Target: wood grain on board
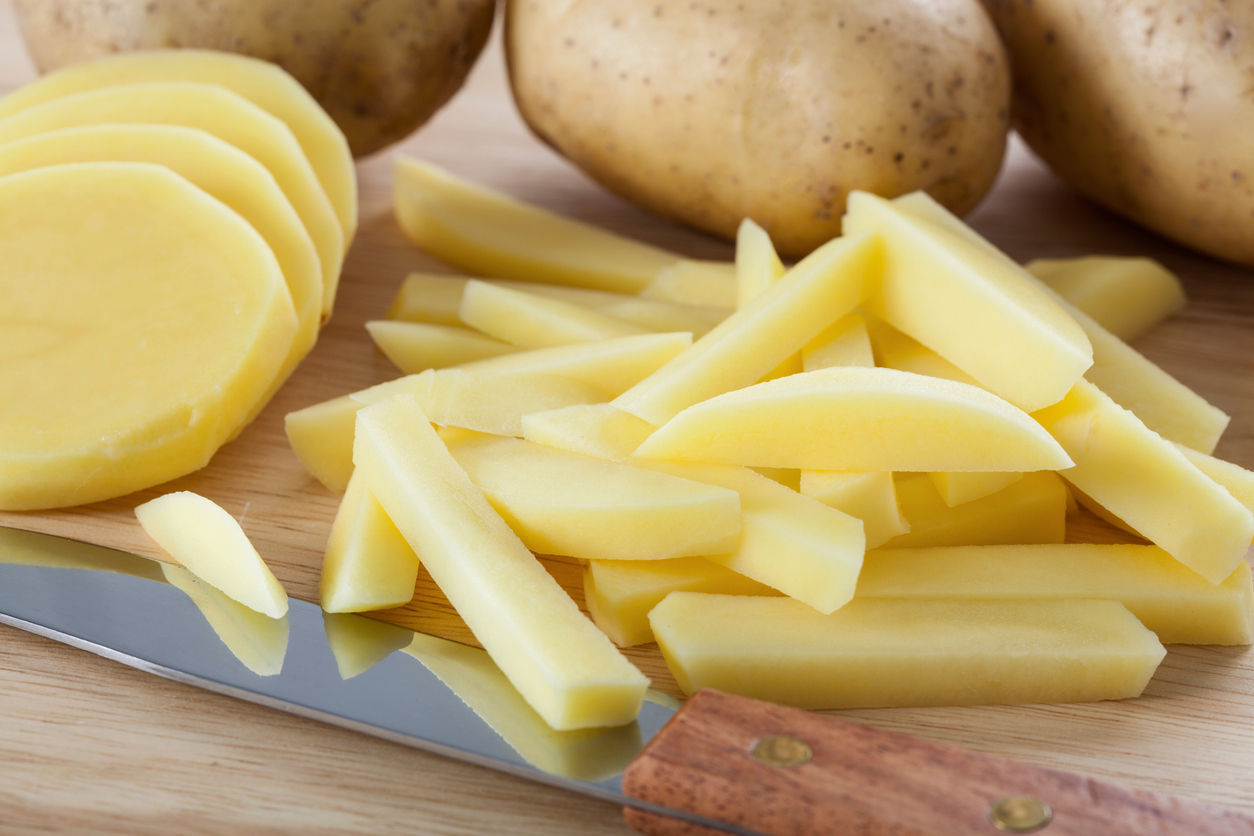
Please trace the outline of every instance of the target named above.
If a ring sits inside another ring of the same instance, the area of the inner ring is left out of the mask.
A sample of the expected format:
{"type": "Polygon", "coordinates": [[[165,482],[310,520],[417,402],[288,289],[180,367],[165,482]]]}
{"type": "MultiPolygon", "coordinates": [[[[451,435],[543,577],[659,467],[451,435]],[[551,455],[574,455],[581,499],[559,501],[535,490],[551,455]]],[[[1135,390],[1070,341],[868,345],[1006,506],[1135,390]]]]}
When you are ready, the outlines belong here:
{"type": "MultiPolygon", "coordinates": [[[[613,806],[151,677],[43,639],[4,628],[0,658],[0,832],[255,833],[302,831],[309,833],[628,833],[613,806]]],[[[315,483],[288,449],[282,427],[285,413],[398,375],[370,341],[362,324],[383,314],[408,271],[452,272],[405,241],[391,217],[390,168],[396,153],[413,154],[530,202],[699,258],[731,258],[731,246],[643,213],[597,187],[528,134],[510,103],[498,42],[493,43],[463,92],[413,139],[360,165],[361,227],[345,265],[337,309],[314,351],[256,421],[196,474],[145,492],[90,506],[35,513],[0,513],[0,525],[51,532],[152,556],[158,552],[134,521],[133,507],[170,490],[193,490],[231,511],[292,595],[315,601],[321,554],[339,498],[315,483]]],[[[1176,647],[1139,700],[1086,705],[842,711],[846,719],[1254,813],[1254,659],[1245,648],[1176,647]]],[[[1016,259],[1101,253],[1150,254],[1181,274],[1191,299],[1187,309],[1137,343],[1142,352],[1235,417],[1216,454],[1254,468],[1254,274],[1189,253],[1124,223],[1076,196],[1015,144],[998,187],[969,220],[1016,259]]],[[[384,617],[416,628],[466,641],[467,631],[424,574],[414,603],[384,617]]],[[[11,89],[35,77],[13,26],[7,1],[0,4],[0,89],[11,89]]],[[[660,689],[675,692],[655,647],[629,652],[660,689]]],[[[581,601],[577,566],[551,560],[550,572],[581,601]]],[[[1079,519],[1073,537],[1102,540],[1109,532],[1094,519],[1079,519]]]]}

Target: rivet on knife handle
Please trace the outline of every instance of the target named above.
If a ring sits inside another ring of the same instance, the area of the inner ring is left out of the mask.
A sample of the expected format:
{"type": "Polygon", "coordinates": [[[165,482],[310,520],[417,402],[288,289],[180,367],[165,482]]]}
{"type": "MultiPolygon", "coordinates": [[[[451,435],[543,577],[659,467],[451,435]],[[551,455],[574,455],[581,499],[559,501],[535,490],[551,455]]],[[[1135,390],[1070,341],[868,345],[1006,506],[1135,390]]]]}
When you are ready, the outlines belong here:
{"type": "MultiPolygon", "coordinates": [[[[1254,836],[1254,818],[1203,803],[1130,788],[885,731],[836,718],[711,691],[700,691],[651,741],[622,776],[627,797],[685,811],[772,836],[966,836],[1040,832],[1044,836],[1254,836]]],[[[656,814],[626,808],[625,821],[639,832],[661,836],[708,834],[715,832],[656,814]]]]}

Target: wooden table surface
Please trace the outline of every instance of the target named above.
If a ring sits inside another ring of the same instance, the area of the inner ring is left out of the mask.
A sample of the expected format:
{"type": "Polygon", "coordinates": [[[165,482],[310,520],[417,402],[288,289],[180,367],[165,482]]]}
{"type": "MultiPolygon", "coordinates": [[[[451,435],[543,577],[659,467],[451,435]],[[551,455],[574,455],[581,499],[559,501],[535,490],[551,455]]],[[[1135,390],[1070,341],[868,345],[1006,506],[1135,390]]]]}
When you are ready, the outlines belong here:
{"type": "MultiPolygon", "coordinates": [[[[20,631],[0,627],[0,833],[279,833],[628,834],[614,806],[156,678],[20,631]]],[[[284,413],[397,375],[370,343],[362,323],[382,316],[403,277],[411,270],[450,271],[405,242],[390,213],[390,167],[396,153],[413,154],[532,202],[696,257],[731,258],[731,246],[646,215],[603,191],[527,134],[510,103],[498,43],[493,43],[464,91],[415,138],[360,165],[361,229],[346,262],[337,311],[313,353],[255,423],[199,473],[150,491],[91,506],[40,513],[0,513],[0,524],[63,534],[154,556],[157,550],[134,522],[133,507],[159,493],[186,488],[213,498],[236,516],[292,595],[314,601],[323,547],[338,500],[306,474],[286,445],[281,423],[284,413]]],[[[1254,812],[1254,657],[1244,648],[1175,647],[1140,700],[1086,705],[843,711],[845,717],[899,731],[1254,812]]],[[[1137,343],[1142,351],[1234,417],[1217,454],[1251,468],[1254,460],[1254,273],[1201,258],[1140,231],[1081,200],[1015,144],[998,187],[969,220],[1018,260],[1099,252],[1154,255],[1180,274],[1191,297],[1188,309],[1137,343]]],[[[388,617],[421,629],[465,639],[465,630],[426,578],[414,604],[388,617]]],[[[0,89],[8,90],[34,77],[5,2],[0,5],[0,89]]],[[[651,646],[631,655],[664,691],[675,687],[651,646]]],[[[558,563],[550,569],[567,587],[577,584],[577,569],[558,563]]]]}

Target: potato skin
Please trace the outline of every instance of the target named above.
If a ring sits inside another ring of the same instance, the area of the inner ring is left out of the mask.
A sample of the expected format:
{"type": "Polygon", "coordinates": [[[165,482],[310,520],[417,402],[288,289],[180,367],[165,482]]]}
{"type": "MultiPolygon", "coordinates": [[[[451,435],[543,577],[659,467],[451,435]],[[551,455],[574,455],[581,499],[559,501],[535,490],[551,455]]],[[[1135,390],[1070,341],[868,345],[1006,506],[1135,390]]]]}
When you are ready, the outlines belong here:
{"type": "Polygon", "coordinates": [[[407,136],[433,115],[460,87],[487,40],[494,14],[495,0],[216,0],[210,4],[200,0],[13,0],[26,44],[38,68],[43,72],[123,51],[151,48],[197,47],[235,52],[278,63],[299,80],[345,132],[354,156],[365,156],[407,136]]]}
{"type": "Polygon", "coordinates": [[[654,211],[731,239],[744,216],[765,227],[782,253],[798,257],[838,234],[848,192],[857,188],[890,197],[921,188],[961,215],[973,207],[991,186],[1003,157],[1009,118],[1010,76],[1006,56],[989,19],[976,0],[905,0],[785,2],[778,0],[507,0],[506,45],[512,86],[519,109],[533,131],[610,189],[654,211]]]}
{"type": "Polygon", "coordinates": [[[1065,180],[1100,204],[1171,239],[1219,258],[1254,266],[1254,4],[1246,0],[1156,0],[1152,3],[1123,0],[985,0],[1011,52],[1015,82],[1013,122],[1030,146],[1065,180]]]}

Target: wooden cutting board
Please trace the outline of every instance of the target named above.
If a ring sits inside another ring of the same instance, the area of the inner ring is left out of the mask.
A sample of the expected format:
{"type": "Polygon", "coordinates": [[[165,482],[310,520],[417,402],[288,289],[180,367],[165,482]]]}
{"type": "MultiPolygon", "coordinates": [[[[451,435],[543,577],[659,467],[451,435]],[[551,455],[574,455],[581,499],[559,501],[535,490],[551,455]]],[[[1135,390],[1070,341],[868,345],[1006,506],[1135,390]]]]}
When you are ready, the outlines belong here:
{"type": "MultiPolygon", "coordinates": [[[[627,833],[614,806],[164,681],[24,633],[1,628],[0,653],[0,833],[49,832],[200,833],[627,833]]],[[[338,499],[309,477],[288,449],[281,425],[289,411],[397,376],[369,340],[362,323],[383,316],[401,280],[410,270],[451,271],[406,243],[391,216],[390,167],[396,153],[413,154],[526,200],[699,258],[731,258],[730,246],[651,217],[604,192],[527,134],[509,99],[498,42],[493,44],[462,94],[413,140],[361,164],[361,228],[346,263],[337,310],[314,352],[255,423],[199,473],[147,492],[92,506],[39,513],[0,513],[0,525],[51,532],[155,556],[157,551],[135,522],[132,508],[159,493],[186,489],[205,494],[234,514],[292,595],[315,601],[319,562],[338,499]]],[[[1087,705],[852,711],[842,716],[890,729],[1254,812],[1254,658],[1243,648],[1172,648],[1142,699],[1087,705]]],[[[1101,253],[1154,255],[1182,275],[1191,299],[1187,310],[1137,343],[1144,353],[1235,417],[1217,454],[1254,468],[1254,273],[1201,258],[1140,231],[1083,201],[1015,144],[998,187],[969,220],[1016,259],[1101,253]]],[[[414,604],[386,616],[410,626],[466,640],[468,633],[425,577],[414,604]]],[[[0,89],[8,90],[34,77],[5,2],[0,5],[0,89]]],[[[631,653],[658,688],[674,691],[673,682],[652,646],[631,653]]],[[[581,601],[577,567],[555,561],[549,569],[581,601]]],[[[1080,520],[1077,537],[1103,536],[1092,519],[1080,520]]]]}

